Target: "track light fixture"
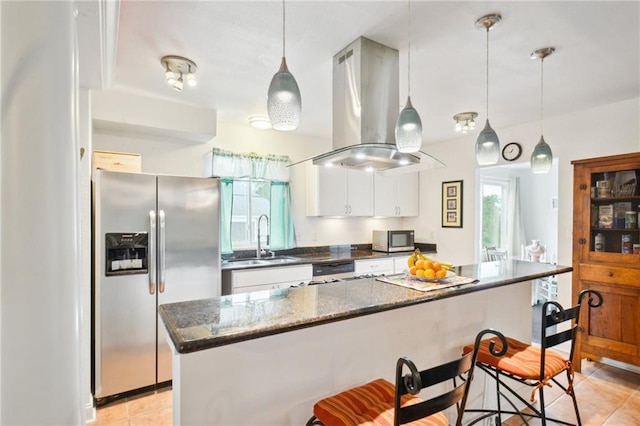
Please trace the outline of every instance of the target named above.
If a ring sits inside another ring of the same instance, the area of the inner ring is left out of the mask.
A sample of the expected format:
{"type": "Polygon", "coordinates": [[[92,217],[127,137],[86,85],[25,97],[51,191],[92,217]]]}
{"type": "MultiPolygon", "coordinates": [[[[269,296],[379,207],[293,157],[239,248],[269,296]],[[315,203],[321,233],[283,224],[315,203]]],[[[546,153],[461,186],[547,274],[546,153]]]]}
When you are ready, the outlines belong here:
{"type": "Polygon", "coordinates": [[[170,55],[161,58],[161,62],[165,71],[165,76],[167,83],[173,87],[176,91],[181,92],[184,86],[185,78],[188,85],[192,87],[197,84],[197,80],[195,74],[197,67],[195,63],[189,59],[180,56],[170,55]]]}
{"type": "Polygon", "coordinates": [[[464,113],[459,113],[453,116],[455,123],[455,128],[456,132],[466,133],[470,130],[474,129],[476,124],[474,119],[478,116],[478,112],[462,112],[464,113]]]}

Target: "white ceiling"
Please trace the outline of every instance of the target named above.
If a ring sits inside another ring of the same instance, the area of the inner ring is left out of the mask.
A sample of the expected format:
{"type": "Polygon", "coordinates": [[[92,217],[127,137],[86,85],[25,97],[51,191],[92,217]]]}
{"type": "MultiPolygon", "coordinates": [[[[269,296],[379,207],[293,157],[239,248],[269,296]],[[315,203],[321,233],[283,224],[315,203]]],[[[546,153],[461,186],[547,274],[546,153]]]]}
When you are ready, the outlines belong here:
{"type": "MultiPolygon", "coordinates": [[[[486,33],[475,28],[474,21],[487,13],[501,13],[503,21],[490,32],[490,78],[489,115],[494,129],[540,120],[540,61],[530,59],[530,53],[538,48],[554,46],[557,52],[544,61],[545,118],[640,96],[640,3],[636,1],[553,1],[465,2],[412,0],[411,98],[422,119],[426,144],[456,137],[451,116],[462,111],[476,111],[480,114],[476,132],[485,121],[486,33]]],[[[139,1],[121,0],[114,89],[131,91],[217,109],[220,120],[247,124],[249,115],[266,114],[266,93],[271,78],[278,68],[282,54],[282,3],[277,1],[139,1]],[[179,93],[166,84],[160,58],[165,55],[180,55],[192,59],[198,66],[198,86],[179,93]]],[[[286,60],[301,89],[303,105],[301,123],[296,132],[331,138],[332,56],[360,35],[400,50],[400,108],[407,96],[407,1],[318,1],[288,0],[286,4],[286,60]]]]}

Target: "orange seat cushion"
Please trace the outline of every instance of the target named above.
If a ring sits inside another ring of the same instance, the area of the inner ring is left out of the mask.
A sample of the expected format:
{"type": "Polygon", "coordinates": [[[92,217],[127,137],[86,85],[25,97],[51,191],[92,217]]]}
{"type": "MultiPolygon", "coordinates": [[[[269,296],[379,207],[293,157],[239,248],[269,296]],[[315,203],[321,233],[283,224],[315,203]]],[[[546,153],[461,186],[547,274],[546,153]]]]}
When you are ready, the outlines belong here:
{"type": "MultiPolygon", "coordinates": [[[[489,350],[489,345],[492,339],[483,340],[479,349],[477,361],[524,379],[540,380],[541,348],[524,343],[512,338],[507,337],[508,349],[506,354],[502,357],[496,357],[491,354],[489,350]]],[[[556,352],[547,349],[545,353],[545,370],[544,378],[548,379],[555,376],[568,368],[568,361],[563,356],[556,352]]],[[[473,351],[473,345],[466,345],[463,350],[465,354],[473,351]]],[[[495,350],[500,350],[502,346],[499,340],[495,340],[495,350]]]]}
{"type": "MultiPolygon", "coordinates": [[[[317,402],[314,406],[313,411],[314,415],[326,426],[369,425],[377,425],[392,426],[394,422],[394,409],[395,387],[392,383],[380,378],[361,386],[350,389],[317,402]]],[[[407,424],[414,426],[445,426],[449,424],[446,416],[442,413],[438,413],[423,419],[418,420],[407,424]]],[[[401,397],[401,406],[414,404],[423,400],[408,394],[401,397]]]]}

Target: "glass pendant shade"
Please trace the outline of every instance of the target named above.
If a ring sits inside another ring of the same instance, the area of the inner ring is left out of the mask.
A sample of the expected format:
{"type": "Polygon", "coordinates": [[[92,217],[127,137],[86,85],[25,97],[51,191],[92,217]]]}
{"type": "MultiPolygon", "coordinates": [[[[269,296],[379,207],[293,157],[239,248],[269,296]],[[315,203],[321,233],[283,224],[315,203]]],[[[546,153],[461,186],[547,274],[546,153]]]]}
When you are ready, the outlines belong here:
{"type": "Polygon", "coordinates": [[[396,123],[395,130],[396,145],[399,151],[403,153],[414,153],[420,150],[422,143],[422,123],[419,115],[411,103],[410,97],[408,97],[406,105],[404,109],[400,113],[396,123]]]}
{"type": "Polygon", "coordinates": [[[294,130],[298,127],[301,113],[301,96],[298,85],[294,77],[289,71],[287,67],[285,57],[283,57],[281,67],[273,77],[268,90],[268,95],[267,106],[269,118],[274,129],[282,131],[289,131],[294,130]]]}
{"type": "Polygon", "coordinates": [[[545,141],[542,135],[539,141],[535,147],[531,157],[531,167],[532,173],[547,173],[551,170],[552,164],[552,152],[550,147],[545,141]]]}
{"type": "Polygon", "coordinates": [[[500,150],[499,140],[497,134],[491,127],[488,118],[485,126],[478,136],[476,143],[476,157],[478,165],[492,165],[498,162],[500,150]]]}

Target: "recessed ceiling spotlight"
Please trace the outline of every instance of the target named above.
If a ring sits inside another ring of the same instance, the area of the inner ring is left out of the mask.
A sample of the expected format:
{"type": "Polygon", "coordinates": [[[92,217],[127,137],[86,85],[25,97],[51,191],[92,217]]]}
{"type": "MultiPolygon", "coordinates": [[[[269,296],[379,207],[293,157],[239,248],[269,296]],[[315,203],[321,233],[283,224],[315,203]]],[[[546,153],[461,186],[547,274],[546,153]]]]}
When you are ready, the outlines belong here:
{"type": "Polygon", "coordinates": [[[257,129],[271,129],[272,127],[271,123],[268,117],[263,115],[255,115],[248,118],[249,122],[251,126],[257,129]]]}

